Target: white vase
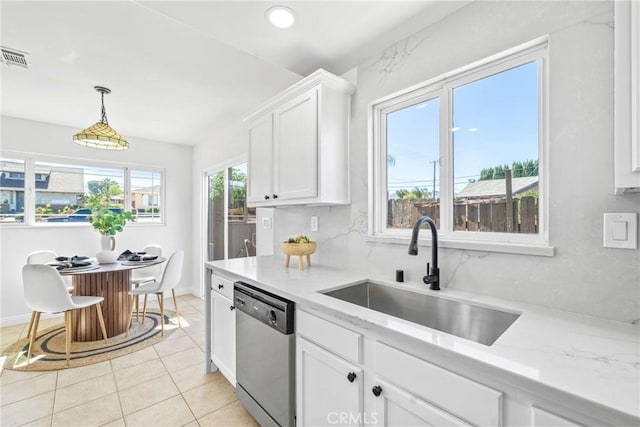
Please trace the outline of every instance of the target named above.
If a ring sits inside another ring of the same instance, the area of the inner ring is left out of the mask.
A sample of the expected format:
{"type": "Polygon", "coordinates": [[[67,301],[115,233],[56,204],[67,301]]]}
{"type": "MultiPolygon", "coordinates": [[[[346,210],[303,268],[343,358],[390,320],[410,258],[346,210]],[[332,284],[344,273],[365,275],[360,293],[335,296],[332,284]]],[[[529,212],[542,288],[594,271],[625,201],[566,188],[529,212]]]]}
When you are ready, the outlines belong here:
{"type": "Polygon", "coordinates": [[[96,258],[100,264],[107,264],[114,263],[118,256],[115,250],[115,237],[108,235],[101,235],[100,244],[101,250],[96,254],[96,258]]]}

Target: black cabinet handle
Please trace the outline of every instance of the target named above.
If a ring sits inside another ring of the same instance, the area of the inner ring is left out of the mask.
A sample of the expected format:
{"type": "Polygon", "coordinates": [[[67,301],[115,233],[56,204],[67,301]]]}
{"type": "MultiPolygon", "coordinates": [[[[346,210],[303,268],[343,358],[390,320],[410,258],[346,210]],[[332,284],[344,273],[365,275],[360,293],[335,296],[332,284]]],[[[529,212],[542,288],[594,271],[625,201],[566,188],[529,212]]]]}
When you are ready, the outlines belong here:
{"type": "Polygon", "coordinates": [[[265,195],[264,198],[266,200],[267,200],[271,197],[269,195],[265,195]]]}
{"type": "Polygon", "coordinates": [[[278,195],[277,194],[273,194],[273,199],[277,199],[278,197],[278,195]]]}
{"type": "Polygon", "coordinates": [[[382,389],[381,386],[377,385],[375,385],[372,389],[374,396],[378,397],[382,393],[382,389]]]}
{"type": "Polygon", "coordinates": [[[235,308],[235,306],[230,306],[229,310],[230,308],[230,311],[233,311],[235,308]]]}
{"type": "Polygon", "coordinates": [[[347,376],[348,381],[351,383],[353,383],[357,377],[357,375],[353,372],[349,372],[347,376]]]}
{"type": "Polygon", "coordinates": [[[218,289],[223,289],[224,287],[224,285],[222,284],[218,284],[218,289]]]}

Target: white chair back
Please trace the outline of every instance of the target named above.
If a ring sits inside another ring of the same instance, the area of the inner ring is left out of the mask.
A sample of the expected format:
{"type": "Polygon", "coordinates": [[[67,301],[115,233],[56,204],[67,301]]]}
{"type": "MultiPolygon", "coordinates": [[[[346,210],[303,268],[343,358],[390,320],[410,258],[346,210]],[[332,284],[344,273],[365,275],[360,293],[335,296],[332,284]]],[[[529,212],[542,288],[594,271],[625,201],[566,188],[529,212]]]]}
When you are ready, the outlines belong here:
{"type": "MultiPolygon", "coordinates": [[[[143,248],[143,252],[146,252],[146,256],[155,256],[162,257],[162,250],[161,246],[157,245],[148,245],[143,248]]],[[[162,270],[162,264],[157,264],[144,268],[144,274],[149,275],[153,275],[159,278],[161,274],[162,270]]],[[[137,270],[133,270],[134,272],[137,270]]]]}
{"type": "Polygon", "coordinates": [[[27,264],[22,268],[23,284],[23,294],[26,305],[33,311],[50,313],[66,311],[75,307],[67,289],[67,285],[55,268],[41,264],[27,264]]]}
{"type": "Polygon", "coordinates": [[[179,283],[181,279],[183,267],[184,253],[183,249],[173,253],[169,258],[166,264],[157,292],[162,292],[170,290],[176,287],[179,283]]]}
{"type": "Polygon", "coordinates": [[[27,255],[27,264],[46,264],[54,261],[57,256],[55,252],[48,250],[40,250],[31,253],[27,255]]]}

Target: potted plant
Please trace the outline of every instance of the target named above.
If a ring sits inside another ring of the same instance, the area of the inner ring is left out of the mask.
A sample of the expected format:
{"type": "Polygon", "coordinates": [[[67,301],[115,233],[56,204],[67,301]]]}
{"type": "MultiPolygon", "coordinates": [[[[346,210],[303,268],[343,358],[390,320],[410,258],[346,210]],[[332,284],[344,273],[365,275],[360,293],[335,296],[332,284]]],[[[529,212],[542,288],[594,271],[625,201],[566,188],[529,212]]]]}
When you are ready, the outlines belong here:
{"type": "Polygon", "coordinates": [[[101,264],[115,262],[117,255],[115,251],[115,234],[122,231],[127,222],[133,220],[133,214],[129,211],[124,211],[118,208],[109,207],[106,200],[102,198],[95,198],[86,205],[91,209],[91,213],[88,217],[88,220],[91,224],[101,235],[100,245],[102,250],[95,256],[101,264]]]}

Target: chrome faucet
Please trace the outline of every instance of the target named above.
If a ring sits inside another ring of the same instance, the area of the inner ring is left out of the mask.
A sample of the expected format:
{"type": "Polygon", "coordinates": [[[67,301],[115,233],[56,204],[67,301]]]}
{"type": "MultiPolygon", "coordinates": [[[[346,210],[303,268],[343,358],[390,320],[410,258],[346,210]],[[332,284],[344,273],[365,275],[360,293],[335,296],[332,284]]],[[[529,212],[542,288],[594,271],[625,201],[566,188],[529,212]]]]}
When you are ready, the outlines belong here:
{"type": "Polygon", "coordinates": [[[432,265],[430,269],[430,263],[427,263],[427,274],[423,278],[423,282],[430,285],[430,290],[440,290],[439,283],[438,252],[437,229],[435,222],[428,216],[421,216],[416,222],[413,229],[411,241],[409,247],[408,254],[414,256],[418,254],[418,237],[421,226],[425,221],[429,224],[432,236],[432,265]]]}

